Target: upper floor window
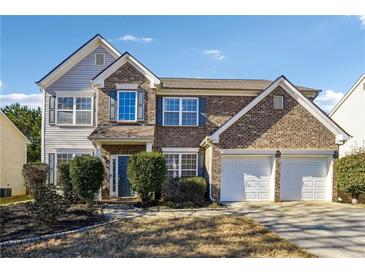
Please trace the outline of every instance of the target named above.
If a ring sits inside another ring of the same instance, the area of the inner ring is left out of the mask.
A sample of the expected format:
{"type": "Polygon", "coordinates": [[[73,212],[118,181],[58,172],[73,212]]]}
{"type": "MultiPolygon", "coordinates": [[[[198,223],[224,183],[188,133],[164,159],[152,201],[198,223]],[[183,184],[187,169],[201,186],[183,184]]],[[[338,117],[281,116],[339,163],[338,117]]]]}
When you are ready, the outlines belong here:
{"type": "Polygon", "coordinates": [[[96,53],[95,56],[95,65],[98,66],[104,66],[105,64],[105,54],[101,53],[96,53]]]}
{"type": "Polygon", "coordinates": [[[274,96],[274,109],[283,109],[283,96],[274,96]]]}
{"type": "Polygon", "coordinates": [[[57,124],[62,125],[91,125],[93,121],[92,120],[92,97],[57,97],[57,124]]]}
{"type": "Polygon", "coordinates": [[[118,119],[119,121],[130,122],[134,122],[138,119],[136,119],[137,101],[137,92],[133,91],[119,91],[118,94],[118,119]]]}
{"type": "Polygon", "coordinates": [[[174,98],[164,97],[163,100],[163,125],[170,126],[198,126],[198,98],[174,98]]]}

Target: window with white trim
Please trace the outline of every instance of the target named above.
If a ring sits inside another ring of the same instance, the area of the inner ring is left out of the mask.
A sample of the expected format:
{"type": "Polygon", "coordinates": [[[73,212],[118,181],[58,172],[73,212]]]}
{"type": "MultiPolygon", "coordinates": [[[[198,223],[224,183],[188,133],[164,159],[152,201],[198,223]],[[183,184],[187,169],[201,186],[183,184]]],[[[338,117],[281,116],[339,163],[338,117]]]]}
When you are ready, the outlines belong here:
{"type": "Polygon", "coordinates": [[[168,126],[198,126],[198,98],[181,98],[163,97],[163,125],[168,126]]]}
{"type": "Polygon", "coordinates": [[[96,53],[95,56],[95,65],[98,66],[104,66],[105,64],[105,54],[103,53],[96,53]]]}
{"type": "Polygon", "coordinates": [[[77,156],[90,156],[93,154],[81,153],[69,153],[65,152],[67,153],[57,153],[57,165],[64,162],[68,162],[73,159],[77,156]]]}
{"type": "Polygon", "coordinates": [[[198,164],[197,153],[164,153],[164,156],[166,161],[168,176],[168,178],[185,177],[197,176],[198,172],[198,164]]]}
{"type": "Polygon", "coordinates": [[[92,125],[93,121],[92,112],[93,106],[93,102],[92,97],[57,97],[57,124],[62,125],[92,125]]]}
{"type": "Polygon", "coordinates": [[[130,122],[135,122],[137,119],[137,92],[135,91],[118,91],[118,119],[119,121],[130,122]]]}
{"type": "Polygon", "coordinates": [[[274,96],[273,99],[274,97],[273,101],[274,99],[274,109],[283,109],[283,96],[274,96]]]}

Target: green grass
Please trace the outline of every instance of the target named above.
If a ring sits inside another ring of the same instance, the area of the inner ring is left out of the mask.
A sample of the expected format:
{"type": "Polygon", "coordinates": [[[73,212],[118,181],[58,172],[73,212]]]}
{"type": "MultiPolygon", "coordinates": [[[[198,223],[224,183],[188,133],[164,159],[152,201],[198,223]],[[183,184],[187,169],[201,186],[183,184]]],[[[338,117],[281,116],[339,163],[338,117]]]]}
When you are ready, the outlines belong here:
{"type": "Polygon", "coordinates": [[[23,202],[28,201],[32,199],[30,195],[20,195],[22,196],[7,197],[1,197],[0,200],[0,205],[6,205],[11,204],[17,202],[23,202]]]}

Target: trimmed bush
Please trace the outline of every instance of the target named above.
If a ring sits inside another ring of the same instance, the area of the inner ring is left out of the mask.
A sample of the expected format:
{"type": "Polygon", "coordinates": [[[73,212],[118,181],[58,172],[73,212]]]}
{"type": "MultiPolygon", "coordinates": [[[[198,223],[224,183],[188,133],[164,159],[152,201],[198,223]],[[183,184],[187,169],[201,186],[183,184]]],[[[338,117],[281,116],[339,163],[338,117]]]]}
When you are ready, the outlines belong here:
{"type": "Polygon", "coordinates": [[[353,203],[357,203],[360,194],[365,193],[365,150],[358,150],[353,153],[342,158],[337,160],[335,165],[336,169],[336,178],[337,184],[340,190],[347,193],[351,194],[353,199],[353,203]]]}
{"type": "Polygon", "coordinates": [[[70,175],[70,163],[66,162],[63,162],[58,164],[57,169],[57,185],[60,187],[64,194],[65,199],[69,202],[71,203],[75,203],[79,200],[76,194],[73,190],[73,187],[70,175]]]}
{"type": "Polygon", "coordinates": [[[166,201],[171,201],[177,203],[184,203],[188,202],[199,203],[204,201],[205,194],[207,187],[207,183],[203,177],[185,177],[183,178],[175,178],[167,181],[163,184],[162,189],[163,196],[166,201]]]}
{"type": "Polygon", "coordinates": [[[166,178],[166,172],[167,172],[165,159],[161,153],[155,152],[142,152],[133,155],[129,157],[128,164],[128,176],[131,187],[134,191],[138,193],[141,199],[143,204],[148,204],[152,200],[153,194],[160,191],[162,183],[166,178]]]}
{"type": "Polygon", "coordinates": [[[23,166],[22,173],[26,187],[32,197],[35,201],[38,197],[38,193],[37,193],[41,186],[46,185],[46,182],[48,178],[48,166],[47,164],[37,163],[32,163],[28,164],[24,164],[23,166]]]}
{"type": "Polygon", "coordinates": [[[90,156],[77,156],[72,160],[70,162],[70,177],[72,182],[72,186],[75,193],[81,198],[86,201],[89,206],[93,204],[95,198],[102,185],[104,177],[104,167],[101,160],[99,158],[90,156]]]}

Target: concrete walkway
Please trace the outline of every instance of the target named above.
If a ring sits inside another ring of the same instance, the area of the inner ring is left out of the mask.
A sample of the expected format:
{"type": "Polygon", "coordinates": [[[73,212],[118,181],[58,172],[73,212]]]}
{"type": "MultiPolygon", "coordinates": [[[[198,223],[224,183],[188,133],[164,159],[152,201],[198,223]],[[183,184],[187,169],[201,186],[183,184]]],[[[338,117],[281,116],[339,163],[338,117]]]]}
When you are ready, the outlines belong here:
{"type": "Polygon", "coordinates": [[[276,233],[308,251],[321,257],[365,257],[365,207],[342,204],[330,203],[289,202],[283,203],[261,202],[241,202],[239,203],[231,203],[229,210],[219,211],[204,211],[158,212],[138,211],[118,206],[110,206],[104,210],[105,214],[110,217],[117,218],[131,218],[138,217],[161,218],[200,217],[207,217],[227,215],[245,215],[254,219],[276,233]]]}

